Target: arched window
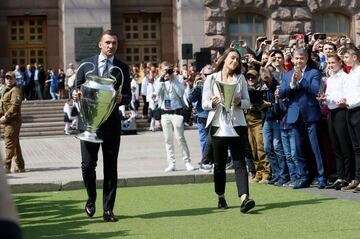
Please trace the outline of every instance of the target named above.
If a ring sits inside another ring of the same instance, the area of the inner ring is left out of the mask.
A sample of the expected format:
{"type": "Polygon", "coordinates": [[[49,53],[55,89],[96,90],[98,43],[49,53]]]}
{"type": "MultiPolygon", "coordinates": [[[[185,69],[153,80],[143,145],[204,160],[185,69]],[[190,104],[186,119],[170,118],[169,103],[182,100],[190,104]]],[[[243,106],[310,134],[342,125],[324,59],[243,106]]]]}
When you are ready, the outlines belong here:
{"type": "Polygon", "coordinates": [[[230,42],[233,40],[245,40],[250,47],[254,47],[255,42],[257,37],[266,35],[266,18],[262,16],[257,14],[245,13],[241,13],[238,15],[229,17],[229,36],[230,42]]]}
{"type": "Polygon", "coordinates": [[[326,13],[324,14],[320,14],[315,16],[314,22],[315,29],[314,27],[314,32],[321,32],[331,36],[336,36],[340,34],[344,34],[348,36],[349,36],[350,32],[350,23],[349,18],[341,14],[333,13],[326,13]]]}

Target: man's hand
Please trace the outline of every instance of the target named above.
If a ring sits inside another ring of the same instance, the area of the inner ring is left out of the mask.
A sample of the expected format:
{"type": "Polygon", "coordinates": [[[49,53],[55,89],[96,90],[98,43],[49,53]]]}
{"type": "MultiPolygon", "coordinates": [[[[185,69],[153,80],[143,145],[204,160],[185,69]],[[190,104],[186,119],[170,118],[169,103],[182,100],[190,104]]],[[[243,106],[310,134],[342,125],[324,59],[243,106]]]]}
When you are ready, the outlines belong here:
{"type": "Polygon", "coordinates": [[[263,103],[259,106],[259,110],[262,110],[267,108],[272,107],[272,103],[267,101],[263,100],[263,103]]]}
{"type": "Polygon", "coordinates": [[[315,98],[320,102],[326,101],[328,94],[327,96],[324,92],[323,94],[320,94],[315,98]]]}
{"type": "Polygon", "coordinates": [[[122,95],[120,91],[118,89],[116,92],[115,100],[116,104],[120,104],[122,100],[122,95]]]}
{"type": "Polygon", "coordinates": [[[300,68],[296,68],[292,77],[291,81],[293,85],[296,85],[299,80],[302,79],[303,75],[300,68]]]}
{"type": "Polygon", "coordinates": [[[336,103],[337,106],[343,108],[347,107],[347,102],[346,98],[341,98],[343,99],[338,100],[336,103]]]}

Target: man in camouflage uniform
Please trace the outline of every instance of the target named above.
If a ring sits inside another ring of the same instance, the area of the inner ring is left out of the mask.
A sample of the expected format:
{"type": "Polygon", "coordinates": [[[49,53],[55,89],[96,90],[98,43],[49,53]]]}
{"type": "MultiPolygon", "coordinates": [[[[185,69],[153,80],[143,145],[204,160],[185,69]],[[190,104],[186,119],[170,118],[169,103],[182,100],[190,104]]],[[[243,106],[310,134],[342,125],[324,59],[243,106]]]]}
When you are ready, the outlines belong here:
{"type": "Polygon", "coordinates": [[[25,167],[20,145],[19,140],[19,136],[21,124],[21,114],[22,92],[20,87],[16,85],[16,80],[14,72],[10,71],[5,74],[5,81],[6,85],[2,93],[0,104],[0,123],[4,125],[4,137],[5,151],[4,170],[6,173],[10,173],[11,167],[12,158],[14,158],[16,165],[14,172],[20,173],[25,171],[25,167]]]}

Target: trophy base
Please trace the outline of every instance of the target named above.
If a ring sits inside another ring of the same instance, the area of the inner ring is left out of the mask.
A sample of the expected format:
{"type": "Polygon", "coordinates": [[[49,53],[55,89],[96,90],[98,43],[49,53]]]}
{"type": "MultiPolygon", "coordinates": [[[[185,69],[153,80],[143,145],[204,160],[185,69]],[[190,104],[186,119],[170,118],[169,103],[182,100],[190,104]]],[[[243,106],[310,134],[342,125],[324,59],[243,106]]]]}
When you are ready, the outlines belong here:
{"type": "Polygon", "coordinates": [[[103,143],[103,140],[99,138],[98,138],[96,133],[92,133],[87,131],[84,132],[79,134],[75,136],[77,138],[81,140],[82,140],[94,143],[103,143]]]}
{"type": "Polygon", "coordinates": [[[228,128],[222,129],[224,128],[219,128],[215,133],[213,136],[216,137],[239,137],[239,136],[235,130],[234,128],[228,128]]]}

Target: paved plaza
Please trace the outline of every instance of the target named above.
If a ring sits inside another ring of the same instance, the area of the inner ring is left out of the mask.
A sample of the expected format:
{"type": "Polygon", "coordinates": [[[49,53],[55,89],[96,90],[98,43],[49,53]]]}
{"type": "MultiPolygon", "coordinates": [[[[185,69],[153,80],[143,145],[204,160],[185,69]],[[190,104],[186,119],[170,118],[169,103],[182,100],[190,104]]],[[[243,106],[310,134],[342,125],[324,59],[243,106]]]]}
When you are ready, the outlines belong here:
{"type": "MultiPolygon", "coordinates": [[[[161,131],[155,132],[140,132],[136,135],[122,135],[118,163],[119,187],[130,186],[195,183],[212,182],[212,174],[198,171],[198,163],[201,158],[201,153],[197,129],[189,129],[185,131],[185,136],[191,153],[192,163],[196,170],[191,172],[186,172],[177,143],[175,148],[177,167],[177,171],[167,173],[163,172],[167,165],[163,134],[161,131]]],[[[21,143],[23,153],[26,165],[26,172],[19,174],[9,174],[8,179],[14,192],[54,191],[83,188],[80,164],[81,164],[80,149],[80,141],[73,136],[22,138],[21,143]]],[[[308,188],[302,190],[331,197],[355,200],[360,200],[359,194],[330,190],[320,190],[316,188],[308,188]]],[[[100,148],[97,170],[98,183],[101,189],[103,175],[102,168],[102,155],[100,148]]],[[[233,181],[233,170],[228,170],[228,180],[233,181]]]]}

